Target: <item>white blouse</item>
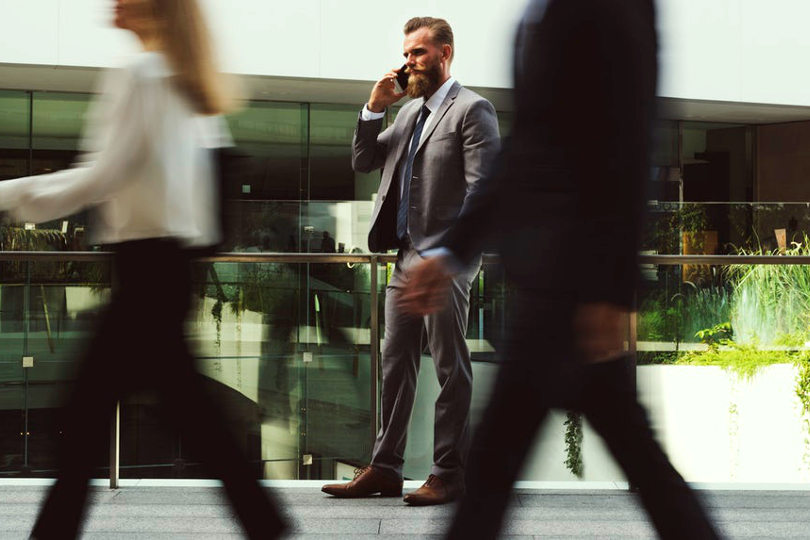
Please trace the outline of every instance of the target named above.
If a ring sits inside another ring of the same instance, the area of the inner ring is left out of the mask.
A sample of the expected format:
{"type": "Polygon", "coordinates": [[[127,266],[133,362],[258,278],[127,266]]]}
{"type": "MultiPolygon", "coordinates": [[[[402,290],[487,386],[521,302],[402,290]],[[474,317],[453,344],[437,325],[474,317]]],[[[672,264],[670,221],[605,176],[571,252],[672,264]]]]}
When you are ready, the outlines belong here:
{"type": "Polygon", "coordinates": [[[164,56],[155,52],[142,52],[122,69],[110,71],[104,79],[101,92],[91,107],[82,148],[84,155],[69,169],[49,174],[0,182],[0,210],[7,210],[18,221],[43,222],[73,214],[88,206],[98,207],[98,221],[94,226],[93,242],[103,244],[150,238],[178,238],[188,247],[211,245],[220,241],[222,235],[216,216],[218,194],[215,181],[211,148],[231,145],[223,117],[198,115],[171,82],[172,73],[164,56]]]}

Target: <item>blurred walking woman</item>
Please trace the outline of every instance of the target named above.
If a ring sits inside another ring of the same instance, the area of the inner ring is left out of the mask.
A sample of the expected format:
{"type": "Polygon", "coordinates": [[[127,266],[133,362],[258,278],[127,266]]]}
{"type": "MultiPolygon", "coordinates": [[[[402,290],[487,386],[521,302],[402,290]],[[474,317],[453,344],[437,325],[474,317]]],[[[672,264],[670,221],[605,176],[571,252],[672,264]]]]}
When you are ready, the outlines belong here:
{"type": "Polygon", "coordinates": [[[8,210],[16,220],[32,222],[56,219],[92,205],[99,215],[96,243],[109,245],[113,251],[116,285],[112,300],[82,364],[74,391],[66,406],[58,477],[42,508],[33,531],[34,539],[75,538],[81,531],[92,467],[97,453],[105,448],[107,428],[115,403],[131,391],[156,390],[168,415],[213,473],[222,479],[227,493],[250,538],[277,538],[284,525],[268,494],[263,491],[215,407],[205,398],[201,380],[183,337],[183,324],[190,302],[189,260],[193,249],[217,244],[221,234],[216,217],[214,170],[209,148],[220,146],[228,136],[221,117],[228,101],[213,62],[209,38],[197,0],[116,0],[115,26],[135,33],[143,49],[123,68],[109,74],[90,115],[83,158],[73,168],[47,175],[0,182],[0,210],[8,210]]]}

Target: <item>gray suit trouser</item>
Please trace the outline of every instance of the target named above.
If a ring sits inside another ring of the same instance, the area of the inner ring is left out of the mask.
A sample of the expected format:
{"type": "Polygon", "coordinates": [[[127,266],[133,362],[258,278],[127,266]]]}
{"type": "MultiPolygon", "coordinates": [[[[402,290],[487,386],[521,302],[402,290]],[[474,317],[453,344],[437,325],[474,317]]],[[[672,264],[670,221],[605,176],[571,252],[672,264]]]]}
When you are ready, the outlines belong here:
{"type": "Polygon", "coordinates": [[[433,474],[449,482],[462,481],[469,438],[468,428],[472,386],[472,371],[469,351],[465,339],[468,319],[470,288],[479,268],[480,263],[454,278],[447,307],[440,312],[422,317],[404,313],[399,306],[399,297],[408,281],[408,271],[423,259],[411,248],[400,250],[397,263],[386,291],[385,308],[385,337],[382,354],[381,425],[372,454],[372,465],[392,471],[401,478],[408,430],[416,392],[417,379],[425,335],[433,358],[438,379],[441,388],[435,404],[433,474]]]}

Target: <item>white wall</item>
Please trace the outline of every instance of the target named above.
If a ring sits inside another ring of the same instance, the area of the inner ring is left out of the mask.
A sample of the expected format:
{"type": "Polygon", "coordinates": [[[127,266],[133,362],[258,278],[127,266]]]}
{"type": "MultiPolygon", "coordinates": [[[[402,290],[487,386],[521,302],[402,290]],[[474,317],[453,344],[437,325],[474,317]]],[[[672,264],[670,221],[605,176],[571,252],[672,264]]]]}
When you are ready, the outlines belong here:
{"type": "MultiPolygon", "coordinates": [[[[466,85],[499,88],[510,87],[511,46],[514,27],[526,0],[413,0],[405,4],[370,0],[204,0],[220,40],[226,69],[245,74],[359,80],[373,80],[401,61],[402,23],[412,15],[427,14],[446,17],[454,27],[457,42],[454,74],[466,85]]],[[[659,0],[659,26],[662,44],[662,74],[660,95],[676,98],[810,106],[810,71],[803,60],[810,47],[810,34],[804,29],[810,17],[810,1],[794,0],[659,0]]],[[[110,17],[112,0],[0,0],[0,62],[64,66],[106,66],[133,47],[132,39],[105,26],[110,17]]]]}
{"type": "Polygon", "coordinates": [[[804,58],[810,48],[810,34],[806,29],[810,14],[810,2],[804,0],[659,0],[659,32],[661,40],[661,61],[662,67],[661,94],[670,97],[739,102],[810,105],[810,68],[804,58]]]}
{"type": "MultiPolygon", "coordinates": [[[[413,15],[445,16],[455,27],[457,51],[455,72],[468,86],[508,87],[510,83],[510,55],[513,26],[522,9],[523,0],[502,0],[497,4],[481,3],[481,9],[472,8],[470,0],[413,0],[407,3],[382,3],[375,0],[202,0],[208,9],[209,19],[218,38],[224,68],[242,74],[358,80],[373,80],[402,63],[402,25],[413,15]]],[[[134,50],[134,41],[121,32],[109,28],[112,0],[0,0],[0,63],[13,63],[100,67],[114,65],[116,58],[134,50]]]]}

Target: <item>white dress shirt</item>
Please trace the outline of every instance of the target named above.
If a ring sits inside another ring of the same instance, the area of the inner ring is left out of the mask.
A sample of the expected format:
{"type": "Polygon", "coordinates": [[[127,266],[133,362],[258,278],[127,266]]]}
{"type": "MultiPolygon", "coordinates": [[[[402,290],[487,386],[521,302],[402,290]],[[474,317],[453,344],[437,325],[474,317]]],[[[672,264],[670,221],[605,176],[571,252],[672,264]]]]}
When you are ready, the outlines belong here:
{"type": "Polygon", "coordinates": [[[97,207],[99,219],[93,232],[93,243],[111,243],[150,238],[177,238],[186,246],[214,245],[222,238],[216,216],[217,198],[211,148],[231,145],[230,137],[222,117],[198,115],[172,81],[172,73],[164,56],[156,52],[141,52],[123,68],[109,72],[104,79],[100,94],[91,107],[82,148],[84,154],[72,168],[54,173],[0,182],[0,210],[8,210],[18,221],[43,222],[73,214],[88,206],[97,207]]]}

